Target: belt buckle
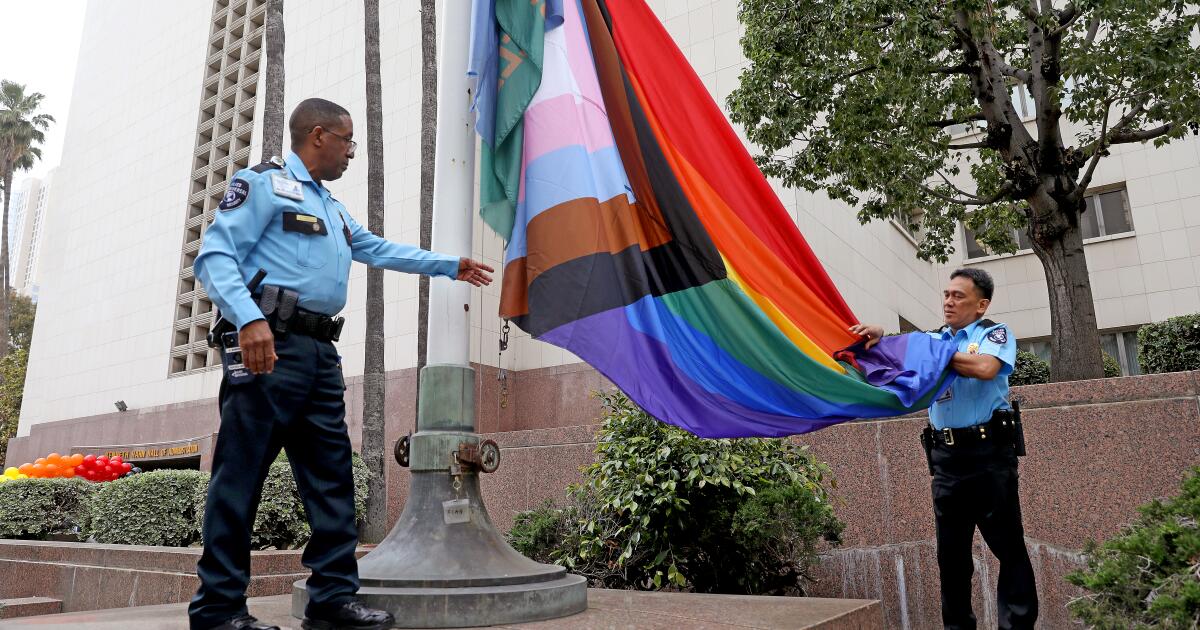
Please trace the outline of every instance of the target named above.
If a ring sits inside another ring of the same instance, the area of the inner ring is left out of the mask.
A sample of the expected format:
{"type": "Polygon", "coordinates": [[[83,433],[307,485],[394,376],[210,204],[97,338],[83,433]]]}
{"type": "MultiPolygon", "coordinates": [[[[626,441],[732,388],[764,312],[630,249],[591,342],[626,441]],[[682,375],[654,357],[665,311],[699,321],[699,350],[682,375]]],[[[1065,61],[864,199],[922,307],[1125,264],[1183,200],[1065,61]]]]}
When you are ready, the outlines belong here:
{"type": "Polygon", "coordinates": [[[952,447],[955,443],[952,428],[946,427],[941,430],[945,444],[952,447]]]}

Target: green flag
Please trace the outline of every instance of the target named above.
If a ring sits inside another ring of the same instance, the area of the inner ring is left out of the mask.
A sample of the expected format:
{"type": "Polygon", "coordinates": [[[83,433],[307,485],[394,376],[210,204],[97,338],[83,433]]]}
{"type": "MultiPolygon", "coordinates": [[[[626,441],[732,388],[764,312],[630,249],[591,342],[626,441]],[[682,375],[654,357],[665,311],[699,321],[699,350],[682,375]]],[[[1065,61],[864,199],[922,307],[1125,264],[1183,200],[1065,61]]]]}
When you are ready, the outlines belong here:
{"type": "Polygon", "coordinates": [[[482,219],[507,241],[513,229],[520,175],[523,145],[523,114],[539,87],[542,74],[546,0],[497,0],[495,6],[496,21],[500,31],[498,83],[495,112],[495,132],[494,145],[483,142],[481,154],[480,204],[482,219]]]}

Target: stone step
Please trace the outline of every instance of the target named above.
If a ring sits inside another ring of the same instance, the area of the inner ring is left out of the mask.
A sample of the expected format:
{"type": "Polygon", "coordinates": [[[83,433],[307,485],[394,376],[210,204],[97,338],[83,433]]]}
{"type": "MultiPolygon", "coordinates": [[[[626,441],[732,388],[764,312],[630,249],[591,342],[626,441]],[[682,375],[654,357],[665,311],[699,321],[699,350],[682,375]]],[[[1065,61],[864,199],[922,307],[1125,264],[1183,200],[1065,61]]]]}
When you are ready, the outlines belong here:
{"type": "Polygon", "coordinates": [[[0,599],[0,619],[11,619],[22,617],[57,614],[62,612],[62,600],[43,597],[25,597],[21,598],[0,599]]]}

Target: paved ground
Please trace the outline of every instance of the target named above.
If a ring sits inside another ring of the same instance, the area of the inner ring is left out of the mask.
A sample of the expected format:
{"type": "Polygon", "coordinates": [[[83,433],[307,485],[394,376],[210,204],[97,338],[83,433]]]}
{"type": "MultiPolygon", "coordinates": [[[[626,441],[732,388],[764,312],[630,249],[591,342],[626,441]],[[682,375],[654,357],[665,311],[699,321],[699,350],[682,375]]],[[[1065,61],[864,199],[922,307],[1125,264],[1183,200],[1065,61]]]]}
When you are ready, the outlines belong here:
{"type": "MultiPolygon", "coordinates": [[[[882,614],[878,602],[870,600],[732,596],[602,590],[589,590],[589,608],[586,612],[562,619],[503,627],[544,630],[557,629],[626,629],[716,630],[753,628],[768,629],[882,630],[882,614]]],[[[2,621],[0,628],[7,630],[183,630],[187,629],[186,604],[164,605],[58,614],[2,621]]],[[[299,621],[290,616],[290,595],[250,599],[250,611],[263,620],[294,629],[300,628],[299,621]]]]}

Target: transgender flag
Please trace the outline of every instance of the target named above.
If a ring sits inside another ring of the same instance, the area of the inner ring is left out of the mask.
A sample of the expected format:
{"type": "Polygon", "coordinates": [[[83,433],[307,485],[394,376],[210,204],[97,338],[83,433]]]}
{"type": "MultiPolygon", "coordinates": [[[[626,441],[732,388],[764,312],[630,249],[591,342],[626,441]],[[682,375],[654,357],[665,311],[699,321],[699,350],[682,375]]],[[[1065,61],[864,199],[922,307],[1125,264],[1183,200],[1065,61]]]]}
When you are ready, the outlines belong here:
{"type": "Polygon", "coordinates": [[[857,321],[716,104],[643,0],[474,0],[473,73],[479,75],[478,126],[483,142],[481,195],[485,221],[507,239],[500,312],[534,337],[569,350],[599,370],[651,415],[704,437],[780,436],[807,432],[850,419],[895,416],[927,407],[954,379],[948,367],[955,345],[921,333],[887,338],[867,352],[846,329],[857,321]]]}

